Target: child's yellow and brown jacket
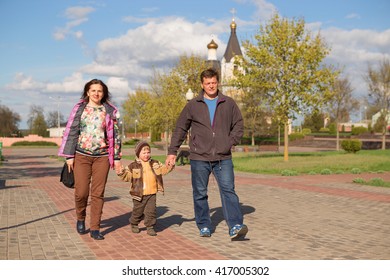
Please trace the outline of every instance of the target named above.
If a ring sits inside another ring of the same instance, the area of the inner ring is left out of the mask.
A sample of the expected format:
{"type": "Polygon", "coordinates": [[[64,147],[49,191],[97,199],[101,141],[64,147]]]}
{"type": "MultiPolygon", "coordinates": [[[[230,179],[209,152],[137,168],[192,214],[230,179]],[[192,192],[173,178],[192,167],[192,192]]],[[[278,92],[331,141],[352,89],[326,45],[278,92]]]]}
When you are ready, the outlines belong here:
{"type": "Polygon", "coordinates": [[[168,174],[172,169],[172,167],[167,167],[160,162],[156,160],[151,159],[146,162],[144,162],[137,159],[131,163],[122,170],[118,175],[123,181],[130,182],[130,194],[134,200],[142,201],[143,195],[150,195],[155,194],[159,191],[164,193],[164,189],[162,176],[168,174]]]}

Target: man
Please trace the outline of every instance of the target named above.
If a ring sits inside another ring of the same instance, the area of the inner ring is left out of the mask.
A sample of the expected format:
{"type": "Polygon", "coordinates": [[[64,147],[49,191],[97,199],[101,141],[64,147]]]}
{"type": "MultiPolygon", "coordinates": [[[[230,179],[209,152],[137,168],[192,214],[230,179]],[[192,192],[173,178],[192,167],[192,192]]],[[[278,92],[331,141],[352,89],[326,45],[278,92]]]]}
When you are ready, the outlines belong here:
{"type": "Polygon", "coordinates": [[[178,149],[185,139],[188,132],[191,128],[189,144],[190,148],[190,160],[195,218],[202,237],[211,237],[211,220],[209,210],[207,191],[210,173],[213,173],[219,186],[224,217],[229,228],[229,236],[233,239],[245,236],[249,228],[243,224],[243,218],[238,197],[235,192],[234,177],[231,148],[238,144],[243,134],[243,121],[241,113],[237,105],[232,98],[224,95],[218,90],[219,77],[217,72],[212,69],[207,69],[200,74],[202,90],[198,96],[187,103],[179,117],[171,141],[166,161],[166,165],[174,165],[178,149]]]}

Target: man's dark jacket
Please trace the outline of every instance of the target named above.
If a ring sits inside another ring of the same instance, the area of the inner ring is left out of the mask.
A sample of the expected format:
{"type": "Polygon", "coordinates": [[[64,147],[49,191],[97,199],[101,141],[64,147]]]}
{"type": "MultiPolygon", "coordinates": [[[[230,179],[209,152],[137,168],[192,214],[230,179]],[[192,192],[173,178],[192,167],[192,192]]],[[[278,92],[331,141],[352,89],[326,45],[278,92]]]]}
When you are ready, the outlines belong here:
{"type": "Polygon", "coordinates": [[[182,111],[177,121],[176,126],[171,139],[171,143],[167,153],[171,155],[176,155],[179,148],[182,143],[186,138],[188,130],[190,134],[189,148],[190,146],[190,160],[215,161],[232,158],[231,147],[237,145],[243,135],[243,120],[242,115],[237,105],[233,99],[218,92],[218,99],[213,122],[211,125],[208,107],[204,100],[204,92],[202,91],[197,97],[188,102],[182,111]]]}

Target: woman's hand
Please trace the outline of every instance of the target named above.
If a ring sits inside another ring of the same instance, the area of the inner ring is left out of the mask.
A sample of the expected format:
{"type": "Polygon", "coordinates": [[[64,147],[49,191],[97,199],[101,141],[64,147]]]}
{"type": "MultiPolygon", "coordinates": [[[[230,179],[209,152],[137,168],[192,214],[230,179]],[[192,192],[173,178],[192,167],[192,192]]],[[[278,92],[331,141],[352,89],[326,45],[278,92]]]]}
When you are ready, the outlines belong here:
{"type": "Polygon", "coordinates": [[[123,168],[120,160],[115,160],[114,162],[114,166],[116,174],[120,174],[122,172],[123,168]]]}
{"type": "Polygon", "coordinates": [[[66,162],[68,169],[69,174],[73,169],[74,167],[74,160],[73,158],[71,159],[67,159],[66,162]]]}

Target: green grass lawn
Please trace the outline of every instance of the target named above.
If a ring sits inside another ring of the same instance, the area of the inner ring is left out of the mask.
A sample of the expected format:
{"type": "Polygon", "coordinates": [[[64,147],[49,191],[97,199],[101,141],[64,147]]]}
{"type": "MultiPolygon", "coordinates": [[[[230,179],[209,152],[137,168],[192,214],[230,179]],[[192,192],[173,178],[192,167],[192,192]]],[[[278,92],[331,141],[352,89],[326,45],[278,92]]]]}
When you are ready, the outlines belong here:
{"type": "Polygon", "coordinates": [[[284,161],[283,153],[275,154],[256,154],[234,153],[233,159],[236,170],[254,173],[265,174],[280,174],[286,170],[290,170],[300,174],[324,174],[324,172],[337,173],[350,173],[369,172],[379,172],[390,171],[390,150],[362,150],[355,154],[347,153],[343,151],[316,152],[300,153],[289,153],[289,161],[284,161]]]}
{"type": "MultiPolygon", "coordinates": [[[[289,160],[286,162],[282,153],[269,153],[265,154],[237,152],[233,153],[233,160],[236,171],[240,171],[261,174],[276,174],[280,175],[283,171],[288,170],[293,171],[297,174],[323,174],[324,172],[339,173],[348,173],[371,172],[378,173],[390,171],[390,150],[363,150],[353,154],[346,153],[343,151],[312,152],[302,153],[289,153],[289,160]]],[[[165,156],[153,156],[153,158],[165,162],[165,156]]]]}
{"type": "MultiPolygon", "coordinates": [[[[375,186],[390,187],[390,182],[384,181],[380,178],[375,178],[367,182],[360,178],[358,174],[363,173],[381,173],[390,171],[390,150],[363,150],[353,154],[347,153],[343,151],[339,151],[296,153],[289,153],[289,160],[286,162],[282,153],[269,153],[265,154],[237,152],[233,153],[233,161],[236,171],[240,171],[261,174],[269,174],[290,176],[308,174],[356,174],[356,178],[353,181],[354,183],[375,186]]],[[[154,159],[165,162],[165,156],[153,156],[154,159]]],[[[129,157],[131,160],[133,157],[129,157]]]]}

